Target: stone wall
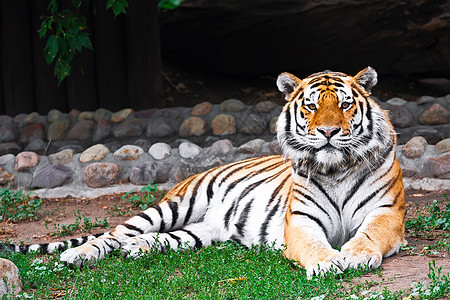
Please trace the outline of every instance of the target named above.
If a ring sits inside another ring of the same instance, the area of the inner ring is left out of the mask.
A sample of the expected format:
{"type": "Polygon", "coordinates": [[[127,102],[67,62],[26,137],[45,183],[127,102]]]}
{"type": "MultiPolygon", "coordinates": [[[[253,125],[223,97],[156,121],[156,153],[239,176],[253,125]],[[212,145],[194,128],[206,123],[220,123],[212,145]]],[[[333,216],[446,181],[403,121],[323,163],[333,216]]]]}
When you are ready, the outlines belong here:
{"type": "MultiPolygon", "coordinates": [[[[281,107],[272,102],[262,102],[249,107],[237,99],[229,99],[217,105],[204,102],[190,108],[153,109],[133,112],[130,108],[113,113],[103,109],[92,112],[80,112],[74,110],[67,114],[54,110],[44,117],[35,113],[19,115],[14,117],[0,115],[0,185],[10,184],[15,187],[52,188],[63,186],[101,188],[114,184],[130,182],[139,185],[145,185],[151,182],[181,181],[190,176],[218,165],[258,155],[279,154],[280,150],[275,135],[275,126],[281,107]]],[[[409,102],[396,98],[379,103],[384,109],[388,109],[402,145],[397,147],[397,154],[405,176],[414,178],[423,177],[450,179],[450,95],[440,98],[422,97],[416,102],[409,102]]]]}

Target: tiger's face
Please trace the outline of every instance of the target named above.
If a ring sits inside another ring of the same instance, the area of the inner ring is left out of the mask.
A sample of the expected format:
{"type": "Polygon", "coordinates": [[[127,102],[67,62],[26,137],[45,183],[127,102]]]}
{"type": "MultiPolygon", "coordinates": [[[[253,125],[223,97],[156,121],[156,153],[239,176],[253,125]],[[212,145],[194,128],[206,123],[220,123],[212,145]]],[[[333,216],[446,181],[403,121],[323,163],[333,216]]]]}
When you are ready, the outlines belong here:
{"type": "MultiPolygon", "coordinates": [[[[297,165],[305,165],[309,170],[325,174],[355,165],[368,159],[392,140],[392,128],[385,114],[374,101],[369,98],[371,88],[377,83],[377,74],[374,69],[368,67],[353,77],[342,73],[327,71],[314,74],[302,80],[289,73],[281,73],[276,83],[280,91],[284,93],[288,102],[285,106],[277,124],[278,137],[284,153],[297,165]]],[[[365,163],[370,165],[370,160],[365,163]]]]}

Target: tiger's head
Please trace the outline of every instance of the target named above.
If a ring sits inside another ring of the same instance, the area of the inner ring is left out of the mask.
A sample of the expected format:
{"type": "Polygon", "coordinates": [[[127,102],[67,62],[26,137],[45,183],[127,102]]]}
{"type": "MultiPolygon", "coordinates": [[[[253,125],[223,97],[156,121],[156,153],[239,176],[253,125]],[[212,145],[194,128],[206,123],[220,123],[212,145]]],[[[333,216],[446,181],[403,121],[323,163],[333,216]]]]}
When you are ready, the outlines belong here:
{"type": "Polygon", "coordinates": [[[291,74],[287,73],[280,74],[277,80],[277,86],[288,102],[284,107],[277,124],[278,138],[284,154],[292,160],[295,168],[304,168],[310,172],[326,174],[343,172],[354,166],[370,167],[387,155],[386,151],[391,151],[395,142],[395,134],[386,114],[369,96],[372,88],[377,82],[377,73],[373,68],[367,67],[355,76],[350,76],[343,73],[328,71],[313,74],[302,80],[291,74]]]}

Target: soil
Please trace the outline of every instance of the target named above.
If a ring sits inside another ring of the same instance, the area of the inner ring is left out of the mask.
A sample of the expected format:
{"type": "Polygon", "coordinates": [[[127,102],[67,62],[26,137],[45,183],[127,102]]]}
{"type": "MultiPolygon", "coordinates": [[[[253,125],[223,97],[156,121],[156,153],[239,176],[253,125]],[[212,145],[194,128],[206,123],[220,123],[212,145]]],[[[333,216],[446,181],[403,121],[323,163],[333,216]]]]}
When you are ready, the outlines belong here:
{"type": "MultiPolygon", "coordinates": [[[[122,198],[123,194],[113,194],[91,199],[84,199],[68,197],[64,198],[53,198],[43,199],[42,207],[37,216],[37,220],[27,221],[17,223],[7,222],[0,223],[0,239],[8,238],[16,243],[20,242],[31,243],[42,243],[67,239],[90,234],[80,229],[73,234],[61,237],[56,234],[58,226],[65,224],[74,224],[76,220],[75,214],[89,218],[93,222],[106,219],[112,229],[140,211],[141,210],[122,198]]],[[[403,290],[411,287],[411,283],[428,281],[429,263],[435,261],[437,267],[442,267],[442,274],[450,272],[449,252],[443,251],[432,255],[424,251],[424,247],[435,242],[439,237],[431,239],[416,239],[407,230],[406,238],[412,250],[405,250],[396,255],[385,259],[382,265],[381,277],[373,272],[353,281],[363,283],[367,280],[374,280],[381,283],[371,288],[375,290],[380,290],[386,287],[392,290],[403,290]]],[[[431,204],[434,199],[443,200],[443,192],[428,192],[413,190],[407,190],[406,195],[406,219],[416,216],[416,207],[423,208],[427,203],[431,204]]],[[[98,233],[108,231],[106,228],[96,228],[89,233],[98,233]]],[[[141,197],[145,195],[141,192],[134,192],[128,198],[135,195],[141,197]]],[[[162,198],[162,193],[158,192],[154,204],[162,198]]],[[[449,195],[450,191],[445,191],[449,195]]]]}

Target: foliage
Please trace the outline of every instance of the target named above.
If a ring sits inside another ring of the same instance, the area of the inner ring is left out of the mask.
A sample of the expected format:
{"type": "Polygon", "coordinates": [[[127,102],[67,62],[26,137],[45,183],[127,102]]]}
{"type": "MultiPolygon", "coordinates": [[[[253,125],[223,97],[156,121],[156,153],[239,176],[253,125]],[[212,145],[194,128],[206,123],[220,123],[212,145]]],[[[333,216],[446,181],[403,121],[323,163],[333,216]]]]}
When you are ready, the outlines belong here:
{"type": "Polygon", "coordinates": [[[137,195],[130,195],[135,192],[133,191],[127,192],[122,196],[122,200],[130,202],[134,207],[138,207],[143,210],[145,210],[152,206],[155,199],[155,197],[154,193],[158,191],[157,185],[152,182],[151,182],[146,186],[142,188],[141,187],[142,196],[137,195]]]}
{"type": "Polygon", "coordinates": [[[405,227],[410,230],[413,236],[420,237],[432,237],[434,236],[432,232],[433,230],[438,229],[448,232],[450,231],[450,202],[446,194],[443,194],[445,200],[440,203],[446,208],[442,209],[439,206],[440,202],[435,199],[431,205],[426,205],[423,213],[418,207],[416,210],[417,217],[407,220],[405,224],[405,227]]]}
{"type": "MultiPolygon", "coordinates": [[[[61,8],[58,0],[50,0],[47,10],[51,14],[48,16],[42,16],[42,21],[39,33],[40,38],[47,38],[44,54],[47,64],[55,63],[54,68],[54,73],[58,80],[59,85],[62,80],[70,75],[72,71],[74,59],[77,53],[81,53],[84,48],[94,50],[87,28],[87,22],[85,17],[80,14],[80,9],[83,4],[87,5],[90,0],[70,0],[74,10],[61,8]]],[[[111,9],[115,18],[121,14],[126,14],[126,9],[129,7],[128,0],[107,0],[106,9],[111,9]]],[[[180,5],[183,0],[161,0],[158,4],[158,8],[163,11],[174,9],[180,5]]]]}
{"type": "Polygon", "coordinates": [[[9,188],[0,188],[0,222],[4,220],[19,221],[28,219],[35,218],[38,211],[41,207],[42,199],[34,199],[29,196],[31,192],[25,193],[21,190],[14,191],[9,188]]]}
{"type": "MultiPolygon", "coordinates": [[[[85,216],[78,211],[74,215],[76,219],[74,224],[54,224],[54,230],[50,233],[54,236],[64,236],[73,234],[76,231],[81,229],[82,232],[91,232],[95,227],[109,228],[109,224],[106,217],[105,217],[103,221],[99,221],[96,217],[95,222],[91,222],[91,218],[85,216]]],[[[50,231],[48,228],[46,223],[46,228],[50,231]]]]}

